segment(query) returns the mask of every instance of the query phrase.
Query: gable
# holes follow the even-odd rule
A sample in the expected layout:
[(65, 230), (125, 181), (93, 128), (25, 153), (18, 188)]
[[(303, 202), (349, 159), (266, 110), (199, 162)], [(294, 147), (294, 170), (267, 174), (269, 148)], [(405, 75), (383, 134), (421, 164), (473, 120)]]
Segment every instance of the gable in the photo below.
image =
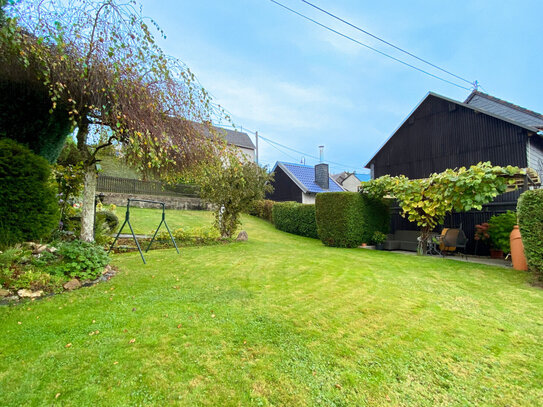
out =
[(511, 165), (526, 166), (526, 145), (529, 132), (525, 127), (484, 112), (459, 102), (430, 93), (413, 111), (368, 164), (373, 164), (375, 178), (385, 174), (396, 175), (403, 174), (411, 178), (425, 178), (433, 172), (439, 172), (449, 168), (472, 165), (482, 161), (490, 161), (496, 165)]

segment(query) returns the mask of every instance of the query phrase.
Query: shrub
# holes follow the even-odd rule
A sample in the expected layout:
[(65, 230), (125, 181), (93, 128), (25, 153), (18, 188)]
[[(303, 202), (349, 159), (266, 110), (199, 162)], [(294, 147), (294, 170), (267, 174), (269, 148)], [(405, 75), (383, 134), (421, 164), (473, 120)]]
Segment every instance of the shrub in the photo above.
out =
[[(186, 246), (199, 245), (208, 245), (217, 243), (226, 240), (221, 237), (217, 229), (211, 226), (207, 227), (181, 228), (172, 231), (172, 234), (177, 244)], [(157, 236), (157, 240), (166, 242), (171, 241), (170, 236), (166, 230), (162, 230)]]
[(60, 257), (60, 262), (48, 268), (51, 274), (69, 276), (73, 278), (77, 278), (83, 280), (94, 280), (100, 276), (104, 268), (109, 262), (109, 257), (107, 253), (101, 246), (92, 243), (75, 240), (74, 241), (61, 244), (56, 254)]
[(99, 223), (105, 223), (109, 229), (110, 233), (114, 232), (119, 225), (119, 221), (118, 216), (112, 211), (106, 210), (96, 211), (96, 222)]
[(272, 215), (273, 213), (273, 222), (278, 230), (280, 230), (302, 236), (314, 238), (318, 238), (315, 216), (315, 205), (309, 204), (302, 204), (295, 202), (278, 202), (273, 205)]
[(54, 230), (58, 223), (58, 207), (56, 197), (56, 190), (50, 179), (51, 168), (45, 159), (34, 154), (30, 150), (10, 139), (1, 139), (0, 144), (0, 189), (2, 196), (0, 203), (0, 246), (6, 246), (27, 240), (39, 240)]
[(256, 200), (253, 204), (249, 210), (249, 214), (271, 222), (273, 221), (272, 214), (273, 207), (276, 201), (268, 200)]
[(376, 231), (386, 234), (389, 228), (389, 208), (382, 200), (370, 197), (364, 194), (352, 192), (317, 193), (316, 200), (316, 222), (319, 237), (325, 245), (339, 247), (356, 247), (365, 242), (371, 242)]
[(492, 248), (496, 250), (500, 250), (506, 253), (510, 253), (510, 235), (513, 228), (517, 223), (517, 217), (516, 212), (508, 211), (507, 212), (499, 215), (492, 216), (488, 222), (488, 233), (490, 237), (490, 243)]
[(533, 272), (543, 273), (543, 189), (524, 192), (520, 197), (517, 208), (519, 225), (522, 237), (523, 245), (529, 268)]

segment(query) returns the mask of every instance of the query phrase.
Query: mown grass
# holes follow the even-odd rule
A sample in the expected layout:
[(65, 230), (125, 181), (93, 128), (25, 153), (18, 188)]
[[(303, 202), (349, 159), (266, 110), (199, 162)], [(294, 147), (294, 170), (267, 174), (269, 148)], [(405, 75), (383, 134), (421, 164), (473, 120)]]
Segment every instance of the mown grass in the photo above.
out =
[[(211, 226), (214, 220), (213, 213), (206, 211), (187, 211), (166, 209), (166, 221), (169, 227), (172, 231), (179, 228), (191, 228), (205, 226)], [(135, 207), (130, 207), (130, 222), (136, 234), (146, 234), (151, 235), (160, 224), (162, 217), (162, 211)], [(119, 224), (116, 233), (122, 225), (125, 219), (126, 207), (118, 207), (115, 211), (119, 219)], [(127, 224), (123, 230), (123, 233), (131, 233)], [(161, 230), (167, 230), (162, 225)]]
[(285, 234), (260, 219), (245, 217), (244, 228), (249, 232), (250, 241), (222, 246), (184, 248), (178, 256), (174, 250), (158, 250), (147, 253), (148, 264), (143, 266), (137, 252), (114, 257), (122, 272), (109, 282), (47, 299), (0, 309), (0, 392), (4, 405), (178, 405), (195, 406), (282, 405), (295, 406), (466, 405), (483, 406), (539, 405), (543, 397), (543, 290), (528, 285), (530, 274), (501, 268), (367, 250), (326, 248), (316, 240)]

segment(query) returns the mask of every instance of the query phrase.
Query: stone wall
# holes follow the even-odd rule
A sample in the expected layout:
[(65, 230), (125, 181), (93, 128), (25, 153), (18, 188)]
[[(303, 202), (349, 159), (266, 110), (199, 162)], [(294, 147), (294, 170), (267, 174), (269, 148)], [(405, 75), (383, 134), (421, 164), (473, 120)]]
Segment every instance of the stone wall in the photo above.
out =
[[(189, 210), (213, 210), (212, 205), (204, 202), (200, 198), (176, 196), (162, 196), (140, 195), (129, 195), (121, 193), (103, 192), (104, 197), (103, 202), (105, 204), (114, 204), (118, 206), (126, 206), (128, 198), (150, 200), (165, 202), (166, 209)], [(144, 208), (159, 208), (161, 206), (143, 202), (133, 202), (130, 206)], [(97, 191), (98, 195), (101, 191)]]

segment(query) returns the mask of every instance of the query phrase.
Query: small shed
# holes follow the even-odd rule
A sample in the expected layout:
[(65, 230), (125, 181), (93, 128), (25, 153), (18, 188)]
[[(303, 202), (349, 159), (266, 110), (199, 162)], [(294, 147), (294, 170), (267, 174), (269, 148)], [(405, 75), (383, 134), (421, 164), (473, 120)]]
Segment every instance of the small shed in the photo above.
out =
[(315, 204), (316, 193), (331, 192), (340, 192), (345, 190), (329, 174), (328, 164), (322, 163), (312, 166), (300, 164), (281, 162), (278, 161), (273, 168), (274, 178), (274, 192), (266, 197), (275, 201), (293, 201), (308, 204)]

